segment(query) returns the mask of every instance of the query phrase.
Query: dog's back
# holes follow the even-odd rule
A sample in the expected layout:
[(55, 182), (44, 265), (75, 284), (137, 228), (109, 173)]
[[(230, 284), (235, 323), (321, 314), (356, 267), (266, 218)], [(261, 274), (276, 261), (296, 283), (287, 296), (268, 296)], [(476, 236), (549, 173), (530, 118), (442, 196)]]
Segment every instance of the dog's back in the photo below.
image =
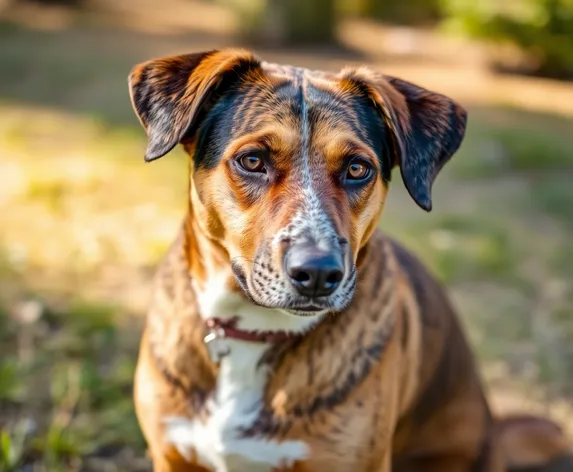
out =
[[(395, 471), (405, 471), (416, 470), (416, 462), (421, 459), (426, 460), (423, 453), (433, 441), (442, 441), (444, 436), (452, 436), (452, 441), (458, 441), (466, 436), (473, 437), (476, 422), (466, 429), (451, 428), (449, 424), (438, 424), (444, 419), (443, 410), (458, 402), (458, 397), (462, 398), (467, 408), (477, 416), (483, 415), (483, 442), (475, 463), (475, 470), (490, 470), (486, 467), (496, 463), (509, 472), (558, 472), (573, 471), (573, 453), (567, 438), (560, 426), (547, 419), (530, 415), (509, 416), (494, 419), (484, 395), (476, 364), (458, 318), (444, 290), (418, 259), (398, 243), (393, 241), (394, 252), (401, 268), (406, 273), (414, 291), (416, 303), (419, 307), (422, 330), (421, 348), (425, 359), (435, 359), (435, 362), (423, 362), (418, 397), (413, 407), (398, 424), (395, 439)], [(425, 435), (424, 430), (430, 431), (430, 435)], [(436, 431), (443, 431), (437, 438)]]

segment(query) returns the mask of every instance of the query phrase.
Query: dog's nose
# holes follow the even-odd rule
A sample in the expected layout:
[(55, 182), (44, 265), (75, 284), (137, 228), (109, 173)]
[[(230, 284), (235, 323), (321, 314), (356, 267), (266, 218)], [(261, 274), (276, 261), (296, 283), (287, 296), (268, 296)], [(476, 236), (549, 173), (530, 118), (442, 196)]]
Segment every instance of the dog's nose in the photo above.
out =
[(312, 297), (328, 296), (336, 290), (343, 278), (344, 274), (343, 260), (341, 255), (333, 252), (325, 251), (313, 245), (300, 245), (298, 246), (293, 246), (288, 250), (285, 260), (285, 270), (292, 284), (301, 295)]

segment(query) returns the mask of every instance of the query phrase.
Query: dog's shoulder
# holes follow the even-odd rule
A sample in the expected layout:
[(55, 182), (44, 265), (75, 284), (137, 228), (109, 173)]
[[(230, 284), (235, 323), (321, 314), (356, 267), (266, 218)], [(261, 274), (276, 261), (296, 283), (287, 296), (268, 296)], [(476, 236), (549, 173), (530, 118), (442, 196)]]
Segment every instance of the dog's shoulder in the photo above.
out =
[(383, 234), (381, 239), (384, 244), (388, 245), (396, 262), (400, 275), (406, 279), (409, 291), (408, 296), (412, 296), (419, 311), (420, 320), (424, 328), (443, 331), (452, 329), (459, 326), (458, 316), (443, 285), (420, 258), (392, 237)]
[[(416, 317), (409, 317), (412, 323), (418, 323), (418, 327), (408, 326), (407, 331), (419, 330), (420, 334), (417, 349), (418, 367), (418, 386), (415, 397), (398, 422), (394, 443), (395, 461), (405, 466), (396, 470), (410, 470), (412, 457), (418, 446), (437, 444), (446, 439), (455, 450), (462, 450), (476, 458), (487, 457), (485, 450), (491, 421), (489, 409), (485, 399), (475, 360), (460, 320), (443, 284), (438, 280), (419, 258), (401, 244), (385, 235), (384, 241), (390, 246), (398, 267), (399, 276), (406, 280), (406, 289), (402, 290), (401, 297), (409, 297), (409, 302), (403, 305), (415, 307)], [(458, 422), (476, 425), (472, 431), (451, 427)], [(441, 439), (426, 433), (428, 431), (442, 431)]]
[(446, 405), (450, 400), (468, 389), (480, 390), (476, 366), (469, 343), (464, 332), (460, 319), (443, 285), (416, 255), (394, 239), (388, 236), (384, 236), (385, 243), (390, 245), (401, 274), (408, 281), (409, 292), (406, 296), (412, 297), (417, 308), (421, 332), (419, 354), (424, 360), (420, 374), (420, 383), (419, 400), (411, 411), (411, 416), (417, 423), (422, 423), (439, 410), (441, 406)]
[(413, 292), (413, 294), (420, 309), (423, 320), (430, 324), (444, 323), (448, 317), (437, 315), (435, 308), (438, 306), (443, 306), (444, 310), (449, 315), (454, 313), (443, 286), (420, 259), (420, 258), (391, 236), (384, 235), (383, 238), (390, 247), (395, 258), (400, 271), (407, 279)]

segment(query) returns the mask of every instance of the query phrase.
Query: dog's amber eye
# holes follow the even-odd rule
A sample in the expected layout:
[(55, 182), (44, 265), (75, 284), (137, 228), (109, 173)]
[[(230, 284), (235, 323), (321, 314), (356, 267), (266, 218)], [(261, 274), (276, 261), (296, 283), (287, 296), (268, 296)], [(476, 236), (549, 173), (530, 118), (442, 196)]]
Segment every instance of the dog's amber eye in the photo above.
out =
[(244, 156), (240, 158), (239, 162), (241, 166), (247, 171), (252, 172), (265, 172), (265, 168), (264, 164), (263, 159), (255, 154), (250, 154)]
[(348, 168), (347, 173), (346, 180), (362, 180), (368, 177), (370, 173), (370, 168), (363, 163), (359, 162), (352, 162)]

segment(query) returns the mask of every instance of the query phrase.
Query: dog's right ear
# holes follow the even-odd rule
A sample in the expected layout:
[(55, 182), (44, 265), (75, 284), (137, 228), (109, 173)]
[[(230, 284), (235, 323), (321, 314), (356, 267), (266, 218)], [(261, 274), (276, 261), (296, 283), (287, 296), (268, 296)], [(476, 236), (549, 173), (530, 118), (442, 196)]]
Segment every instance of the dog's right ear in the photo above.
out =
[(148, 136), (148, 143), (144, 160), (150, 161), (160, 158), (173, 149), (185, 136), (189, 136), (196, 131), (207, 108), (212, 105), (222, 92), (251, 74), (261, 74), (260, 62), (248, 51), (231, 49), (190, 54), (152, 60), (135, 66), (129, 74), (129, 88), (132, 105)]

